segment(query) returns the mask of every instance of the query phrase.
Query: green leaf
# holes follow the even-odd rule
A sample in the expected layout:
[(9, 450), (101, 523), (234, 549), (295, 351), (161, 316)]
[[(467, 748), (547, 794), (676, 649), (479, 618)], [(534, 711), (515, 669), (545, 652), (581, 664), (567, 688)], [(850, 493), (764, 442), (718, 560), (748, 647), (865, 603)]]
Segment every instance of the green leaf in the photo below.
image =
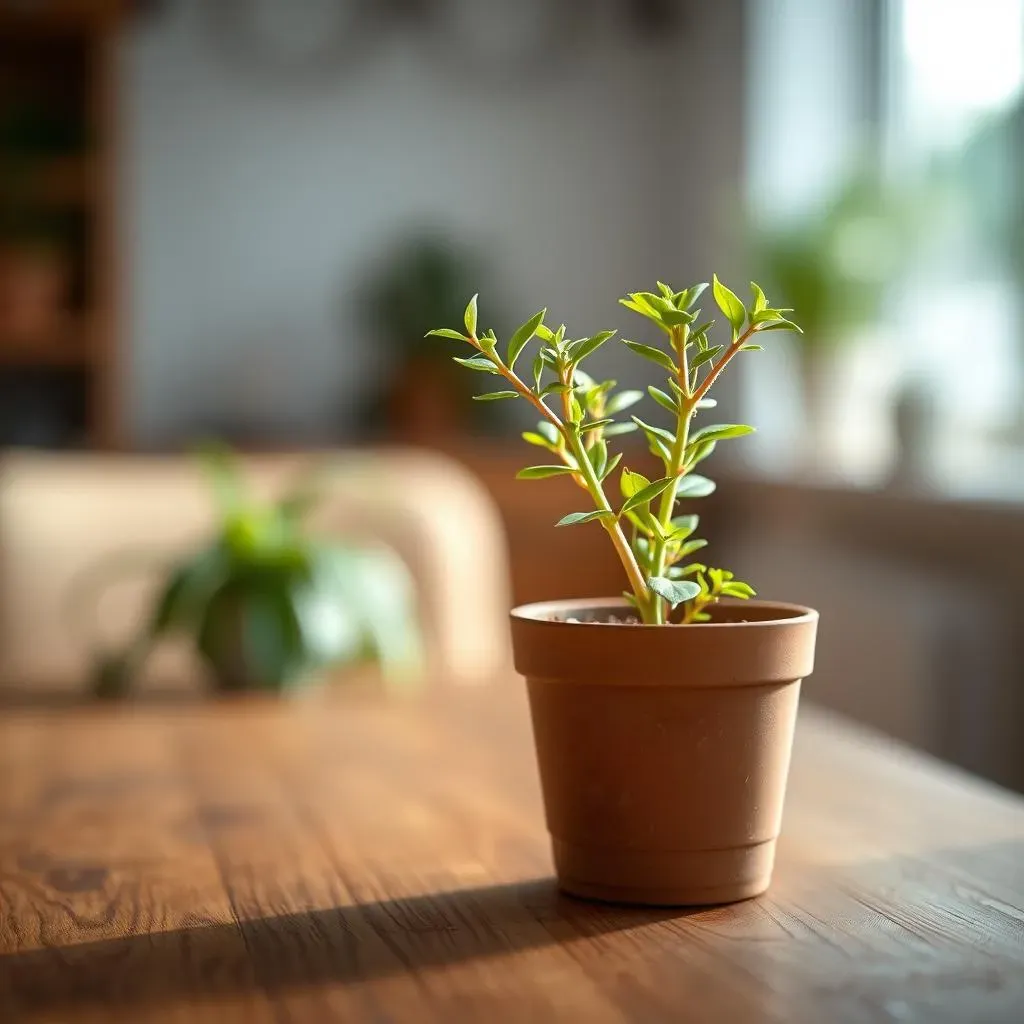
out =
[(716, 441), (701, 441), (694, 445), (688, 445), (686, 449), (686, 465), (690, 467), (694, 466), (708, 457), (714, 452)]
[(486, 357), (479, 356), (469, 358), (453, 357), (453, 360), (460, 365), (477, 371), (495, 374), (499, 372), (494, 363)]
[(545, 386), (540, 392), (540, 397), (546, 397), (552, 394), (566, 394), (572, 390), (572, 386), (562, 383), (558, 381), (554, 381)]
[(662, 322), (660, 313), (640, 298), (641, 293), (636, 293), (628, 298), (620, 298), (619, 302), (628, 309), (638, 313), (654, 322), (659, 328), (667, 333), (672, 330)]
[(665, 577), (653, 576), (647, 580), (648, 585), (653, 592), (666, 600), (673, 609), (680, 604), (692, 599), (700, 594), (700, 586), (694, 582), (683, 580), (672, 580)]
[(755, 429), (751, 426), (740, 424), (719, 424), (702, 428), (693, 434), (687, 447), (692, 447), (700, 442), (715, 441), (743, 436), (753, 433)]
[(716, 484), (707, 477), (697, 474), (689, 474), (681, 477), (677, 490), (677, 498), (702, 498), (708, 496), (716, 490)]
[(721, 588), (722, 595), (730, 596), (741, 599), (748, 599), (756, 596), (756, 591), (748, 584), (741, 581), (734, 580), (724, 583)]
[(582, 425), (580, 429), (580, 434), (606, 426), (615, 422), (610, 418), (603, 418), (597, 420), (591, 421)]
[(578, 362), (590, 355), (611, 338), (615, 335), (616, 331), (602, 331), (588, 338), (573, 342), (567, 347), (567, 353), (573, 362)]
[(660, 458), (667, 468), (672, 463), (672, 455), (670, 449), (657, 437), (649, 435), (647, 439), (651, 453)]
[(464, 322), (468, 333), (472, 336), (476, 336), (478, 317), (478, 294), (474, 294), (466, 308), (464, 318)]
[(636, 424), (632, 422), (622, 422), (620, 423), (614, 423), (608, 426), (604, 430), (604, 436), (610, 437), (624, 434), (634, 432), (637, 428)]
[(492, 401), (517, 398), (520, 395), (515, 391), (504, 390), (496, 392), (474, 395), (472, 397), (474, 401)]
[(667, 394), (654, 386), (649, 386), (647, 390), (651, 397), (660, 405), (673, 414), (678, 415), (679, 408), (675, 400)]
[(631, 471), (624, 467), (620, 476), (620, 489), (623, 497), (627, 500), (646, 487), (650, 485), (650, 481), (642, 474)]
[(708, 286), (707, 282), (701, 282), (689, 288), (676, 293), (673, 297), (674, 304), (680, 309), (690, 309), (700, 296), (701, 296)]
[(748, 343), (740, 346), (740, 351), (763, 351), (764, 347), (758, 344), (752, 344)]
[[(766, 309), (768, 302), (764, 292), (756, 282), (750, 282), (750, 285), (754, 301), (751, 313), (756, 314)], [(755, 322), (753, 315), (750, 322)]]
[(650, 425), (634, 415), (630, 418), (650, 437), (657, 437), (665, 443), (670, 446), (675, 444), (676, 438), (674, 434), (666, 429)]
[(558, 443), (560, 435), (556, 427), (549, 420), (543, 420), (538, 422), (537, 427), (537, 432), (551, 444), (555, 445)]
[(516, 475), (517, 479), (531, 480), (536, 479), (543, 479), (560, 475), (567, 475), (576, 472), (571, 467), (564, 465), (539, 465), (522, 469)]
[(538, 352), (534, 359), (532, 366), (532, 375), (534, 380), (535, 386), (534, 390), (538, 393), (541, 389), (541, 383), (544, 367), (544, 360), (542, 354)]
[(589, 512), (576, 512), (568, 514), (558, 521), (555, 525), (559, 527), (563, 526), (576, 525), (589, 522), (608, 517), (612, 517), (613, 514), (605, 510), (597, 510)]
[(691, 371), (699, 367), (704, 363), (715, 359), (722, 350), (724, 346), (716, 346), (698, 351), (689, 362), (689, 367)]
[(546, 309), (542, 309), (517, 329), (513, 334), (508, 345), (507, 358), (507, 363), (510, 368), (514, 367), (515, 362), (525, 345), (533, 338), (547, 311)]
[(676, 373), (676, 365), (669, 355), (662, 350), (630, 340), (623, 339), (623, 344), (633, 351), (647, 359), (657, 364), (671, 373)]
[(765, 326), (758, 326), (757, 330), (759, 334), (766, 331), (779, 330), (786, 330), (793, 331), (802, 335), (804, 332), (798, 325), (786, 319), (782, 319), (777, 322), (769, 324)]
[(707, 546), (708, 540), (696, 538), (684, 541), (678, 553), (678, 558), (686, 557), (694, 552)]
[(493, 354), (496, 350), (497, 346), (497, 338), (493, 330), (488, 330), (480, 336), (479, 341), (481, 348), (489, 354)]
[(554, 339), (554, 333), (545, 325), (541, 323), (536, 327), (535, 332), (536, 336), (546, 343), (551, 343)]
[(643, 392), (636, 390), (624, 390), (612, 396), (608, 401), (606, 405), (606, 411), (610, 414), (614, 414), (624, 410), (635, 404), (643, 398)]
[(601, 438), (592, 445), (587, 454), (590, 462), (599, 479), (603, 477), (607, 465), (608, 457), (608, 451), (606, 442)]
[(667, 574), (670, 579), (682, 579), (695, 573), (707, 569), (703, 564), (694, 562), (682, 567), (674, 566), (668, 568)]
[(731, 324), (734, 330), (738, 332), (742, 328), (746, 315), (746, 310), (739, 298), (714, 275), (713, 280), (713, 295), (718, 306)]
[(584, 417), (584, 411), (582, 405), (574, 394), (570, 394), (569, 401), (569, 419), (573, 424), (578, 425), (581, 423)]
[(540, 356), (544, 363), (552, 368), (557, 370), (559, 363), (559, 357), (556, 349), (549, 347), (545, 347), (540, 350)]
[(696, 409), (700, 410), (703, 409), (711, 409), (716, 407), (718, 403), (716, 399), (703, 398), (696, 405)]
[(637, 491), (625, 502), (620, 511), (624, 512), (648, 503), (663, 492), (673, 481), (675, 477), (667, 477), (653, 482)]
[(576, 365), (573, 369), (573, 384), (575, 389), (582, 394), (588, 394), (595, 389), (595, 383), (592, 377)]
[(538, 433), (528, 431), (522, 433), (522, 438), (530, 444), (536, 446), (549, 448), (549, 441)]
[(682, 310), (670, 309), (662, 314), (662, 320), (665, 324), (675, 327), (691, 323), (695, 319), (694, 314)]
[(690, 513), (674, 517), (670, 521), (674, 531), (679, 531), (686, 530), (689, 534), (696, 530), (699, 523), (699, 515)]
[(657, 280), (656, 284), (663, 297), (668, 300), (673, 300), (674, 292), (672, 288), (663, 282)]
[(675, 567), (669, 572), (674, 572), (677, 576), (681, 577), (690, 575), (696, 572), (704, 572), (708, 567), (702, 563), (694, 562), (681, 567)]
[(607, 479), (619, 464), (623, 456), (621, 452), (619, 452), (612, 457), (605, 467), (601, 475), (602, 482)]
[(469, 340), (466, 336), (452, 329), (435, 329), (427, 332), (425, 337), (429, 337), (433, 336), (438, 337), (465, 342)]

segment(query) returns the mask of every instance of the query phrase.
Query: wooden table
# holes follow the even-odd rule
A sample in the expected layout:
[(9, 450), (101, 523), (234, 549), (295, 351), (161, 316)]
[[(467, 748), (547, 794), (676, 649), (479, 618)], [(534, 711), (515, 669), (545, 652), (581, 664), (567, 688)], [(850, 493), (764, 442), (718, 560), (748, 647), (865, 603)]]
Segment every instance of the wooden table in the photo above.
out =
[(820, 714), (802, 714), (775, 884), (768, 896), (739, 905), (694, 911), (628, 909), (573, 901), (554, 890), (521, 685), (510, 679), (498, 685), (394, 703), (367, 694), (170, 707), (127, 706), (58, 711), (0, 710), (0, 1021), (82, 1022), (502, 1021), (955, 1022), (1024, 1021), (1024, 802)]

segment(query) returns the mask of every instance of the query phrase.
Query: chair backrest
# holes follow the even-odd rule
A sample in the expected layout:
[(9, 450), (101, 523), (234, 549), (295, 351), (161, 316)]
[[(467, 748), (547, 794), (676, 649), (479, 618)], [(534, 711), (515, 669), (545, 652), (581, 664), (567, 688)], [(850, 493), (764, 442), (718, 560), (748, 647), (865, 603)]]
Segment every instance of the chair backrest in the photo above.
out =
[[(189, 456), (9, 453), (0, 459), (0, 686), (83, 687), (98, 643), (123, 642), (142, 622), (167, 562), (207, 536), (214, 519), (207, 484)], [(456, 462), (435, 454), (398, 450), (338, 452), (329, 495), (310, 520), (311, 527), (330, 534), (391, 547), (407, 565), (415, 582), (429, 668), (433, 676), (456, 680), (480, 679), (502, 672), (509, 663), (506, 616), (510, 601), (506, 546), (500, 519), (490, 498), (473, 477)], [(241, 459), (254, 493), (273, 495), (308, 459), (308, 455), (247, 455)], [(193, 653), (182, 646), (156, 656), (143, 682), (171, 678), (196, 682), (202, 674)]]

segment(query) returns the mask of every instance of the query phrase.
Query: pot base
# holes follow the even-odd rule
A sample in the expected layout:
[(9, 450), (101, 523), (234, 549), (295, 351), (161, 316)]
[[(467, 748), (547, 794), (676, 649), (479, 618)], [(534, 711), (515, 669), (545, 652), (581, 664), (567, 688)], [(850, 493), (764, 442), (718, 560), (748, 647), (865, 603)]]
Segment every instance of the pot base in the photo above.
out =
[(642, 905), (691, 906), (730, 903), (760, 895), (769, 888), (774, 862), (776, 839), (738, 847), (710, 850), (654, 853), (579, 846), (552, 838), (553, 854), (560, 888), (571, 895), (608, 902)]

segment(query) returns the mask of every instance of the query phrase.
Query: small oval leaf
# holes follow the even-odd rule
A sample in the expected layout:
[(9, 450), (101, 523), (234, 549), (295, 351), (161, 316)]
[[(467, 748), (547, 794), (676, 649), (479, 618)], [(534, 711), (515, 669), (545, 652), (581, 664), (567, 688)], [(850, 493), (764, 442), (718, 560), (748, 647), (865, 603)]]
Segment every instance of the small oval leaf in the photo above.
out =
[(499, 372), (494, 363), (486, 357), (479, 356), (466, 358), (458, 357), (453, 357), (453, 361), (463, 366), (477, 371), (495, 374)]
[(672, 373), (676, 373), (676, 365), (670, 356), (662, 350), (633, 341), (624, 339), (623, 342), (628, 348)]
[(614, 414), (624, 410), (635, 404), (644, 397), (643, 392), (636, 390), (624, 390), (615, 394), (607, 401), (606, 408), (607, 413)]
[(514, 367), (515, 362), (525, 346), (535, 335), (548, 310), (542, 309), (516, 330), (513, 334), (508, 346), (506, 360), (509, 367)]
[(680, 479), (677, 490), (677, 498), (700, 498), (707, 497), (715, 491), (716, 487), (715, 482), (704, 476), (697, 474), (689, 474)]
[(465, 342), (469, 339), (464, 335), (452, 329), (435, 329), (427, 332), (426, 337), (432, 336)]
[(666, 600), (673, 609), (678, 605), (699, 595), (701, 590), (697, 583), (685, 580), (672, 580), (665, 577), (653, 576), (647, 580), (648, 585), (653, 592)]
[(555, 525), (559, 527), (563, 526), (576, 525), (593, 521), (603, 518), (612, 516), (612, 514), (604, 510), (597, 510), (589, 512), (576, 512), (568, 514), (558, 521)]
[(516, 475), (517, 479), (531, 480), (534, 479), (543, 479), (560, 475), (574, 474), (575, 470), (568, 466), (562, 465), (539, 465), (522, 469)]
[(492, 401), (509, 399), (513, 399), (519, 397), (516, 391), (507, 391), (501, 391), (481, 394), (472, 396), (474, 401)]
[(464, 322), (468, 333), (472, 336), (476, 335), (478, 316), (478, 311), (477, 307), (478, 301), (478, 294), (474, 294), (467, 305), (464, 316)]

